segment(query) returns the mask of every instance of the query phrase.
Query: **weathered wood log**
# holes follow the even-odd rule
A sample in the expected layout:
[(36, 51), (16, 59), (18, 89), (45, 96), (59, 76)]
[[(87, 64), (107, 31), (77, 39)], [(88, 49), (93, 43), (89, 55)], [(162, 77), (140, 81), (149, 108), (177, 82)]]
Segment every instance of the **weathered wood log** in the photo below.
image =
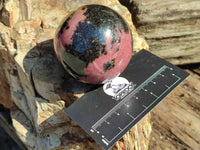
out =
[[(22, 141), (24, 142), (28, 149), (79, 149), (83, 150), (88, 149), (104, 149), (92, 140), (90, 136), (86, 133), (63, 112), (64, 108), (69, 105), (80, 97), (86, 92), (96, 87), (80, 83), (79, 83), (66, 73), (61, 65), (57, 60), (54, 53), (53, 42), (54, 33), (62, 18), (78, 7), (87, 4), (102, 4), (111, 7), (120, 13), (126, 20), (129, 24), (132, 32), (134, 45), (133, 54), (143, 48), (148, 49), (148, 46), (145, 41), (135, 32), (135, 28), (131, 20), (131, 16), (125, 7), (121, 6), (117, 0), (111, 1), (101, 1), (97, 0), (89, 1), (78, 1), (65, 0), (57, 1), (53, 0), (31, 1), (27, 0), (17, 1), (10, 0), (3, 4), (2, 14), (0, 18), (1, 22), (0, 27), (7, 30), (1, 31), (1, 45), (3, 54), (8, 54), (9, 58), (9, 61), (4, 63), (6, 67), (5, 72), (10, 84), (11, 94), (12, 101), (16, 104), (17, 108), (11, 109), (12, 115), (13, 125)], [(116, 150), (148, 149), (149, 138), (151, 130), (150, 121), (150, 114), (148, 114), (123, 137), (113, 148)], [(20, 6), (19, 8), (13, 9), (16, 5)], [(15, 71), (15, 74), (10, 73)]]
[(132, 14), (133, 19), (133, 23), (136, 25), (137, 31), (140, 35), (146, 39), (150, 47), (150, 50), (155, 54), (171, 62), (171, 63), (179, 65), (193, 63), (200, 63), (200, 29), (199, 31), (200, 25), (200, 1), (196, 0), (184, 0), (180, 1), (174, 0), (166, 1), (168, 0), (136, 0), (122, 1), (120, 2), (128, 7)]
[(181, 149), (196, 150), (200, 149), (200, 130), (199, 126), (200, 122), (200, 100), (199, 102), (200, 94), (200, 76), (191, 71), (186, 70), (192, 75), (186, 80), (177, 88), (162, 102), (153, 110), (152, 120), (153, 124), (153, 129), (150, 147), (150, 149), (154, 150), (167, 149), (174, 150)]

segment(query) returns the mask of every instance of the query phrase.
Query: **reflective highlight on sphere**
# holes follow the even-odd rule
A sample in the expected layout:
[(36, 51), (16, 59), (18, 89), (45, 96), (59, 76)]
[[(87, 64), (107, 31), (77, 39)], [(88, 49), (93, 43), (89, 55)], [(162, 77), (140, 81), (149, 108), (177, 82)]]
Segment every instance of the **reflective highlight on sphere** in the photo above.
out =
[(55, 53), (56, 53), (58, 59), (69, 73), (78, 80), (82, 82), (96, 84), (101, 84), (103, 81), (112, 79), (122, 73), (127, 66), (131, 58), (132, 52), (132, 39), (131, 32), (128, 26), (121, 16), (113, 10), (107, 7), (99, 5), (87, 5), (80, 8), (65, 18), (63, 22), (57, 30), (55, 39), (54, 40)]

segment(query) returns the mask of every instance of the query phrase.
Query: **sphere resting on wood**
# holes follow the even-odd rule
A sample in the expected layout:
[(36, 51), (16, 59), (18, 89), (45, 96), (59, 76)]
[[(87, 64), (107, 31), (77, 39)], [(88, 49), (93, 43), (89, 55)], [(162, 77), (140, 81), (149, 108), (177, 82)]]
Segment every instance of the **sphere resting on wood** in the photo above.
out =
[(129, 27), (125, 21), (118, 13), (111, 9), (107, 7), (100, 5), (87, 5), (78, 9), (66, 17), (58, 28), (56, 34), (54, 41), (55, 52), (58, 59), (64, 67), (73, 77), (82, 82), (96, 84), (101, 84), (103, 81), (112, 79), (122, 73), (127, 66), (131, 58), (132, 54), (132, 36)]

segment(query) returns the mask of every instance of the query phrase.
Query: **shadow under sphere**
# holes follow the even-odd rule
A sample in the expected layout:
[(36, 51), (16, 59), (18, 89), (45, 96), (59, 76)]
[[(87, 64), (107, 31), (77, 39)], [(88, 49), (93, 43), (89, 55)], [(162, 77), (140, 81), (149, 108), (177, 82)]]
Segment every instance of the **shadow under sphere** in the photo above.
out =
[[(60, 95), (61, 99), (65, 100), (65, 101), (70, 99), (68, 98), (66, 99), (64, 95), (68, 95), (68, 97), (73, 96), (73, 94), (78, 94), (85, 93), (89, 91), (93, 90), (100, 86), (101, 85), (88, 84), (82, 83), (78, 81), (68, 74), (64, 69), (59, 61), (58, 61), (54, 52), (53, 39), (52, 39), (40, 43), (36, 46), (31, 49), (26, 55), (23, 61), (23, 66), (25, 70), (25, 71), (29, 76), (32, 81), (32, 84), (34, 88), (36, 96), (41, 97), (49, 101), (57, 99), (54, 94), (56, 94)], [(72, 102), (66, 102), (69, 104)]]

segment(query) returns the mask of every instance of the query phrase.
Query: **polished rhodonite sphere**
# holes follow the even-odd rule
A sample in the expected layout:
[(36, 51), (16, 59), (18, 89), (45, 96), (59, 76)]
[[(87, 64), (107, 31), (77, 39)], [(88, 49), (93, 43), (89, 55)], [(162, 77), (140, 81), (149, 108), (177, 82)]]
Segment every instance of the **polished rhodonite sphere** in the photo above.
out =
[(74, 77), (80, 81), (87, 83), (99, 84), (106, 80), (109, 80), (117, 76), (124, 71), (129, 62), (131, 58), (132, 50), (132, 39), (131, 32), (127, 24), (124, 20), (118, 13), (111, 9), (107, 7), (99, 5), (87, 5), (80, 8), (65, 18), (62, 23), (57, 30), (56, 35), (54, 40), (54, 44), (55, 50), (57, 57), (67, 71)]

